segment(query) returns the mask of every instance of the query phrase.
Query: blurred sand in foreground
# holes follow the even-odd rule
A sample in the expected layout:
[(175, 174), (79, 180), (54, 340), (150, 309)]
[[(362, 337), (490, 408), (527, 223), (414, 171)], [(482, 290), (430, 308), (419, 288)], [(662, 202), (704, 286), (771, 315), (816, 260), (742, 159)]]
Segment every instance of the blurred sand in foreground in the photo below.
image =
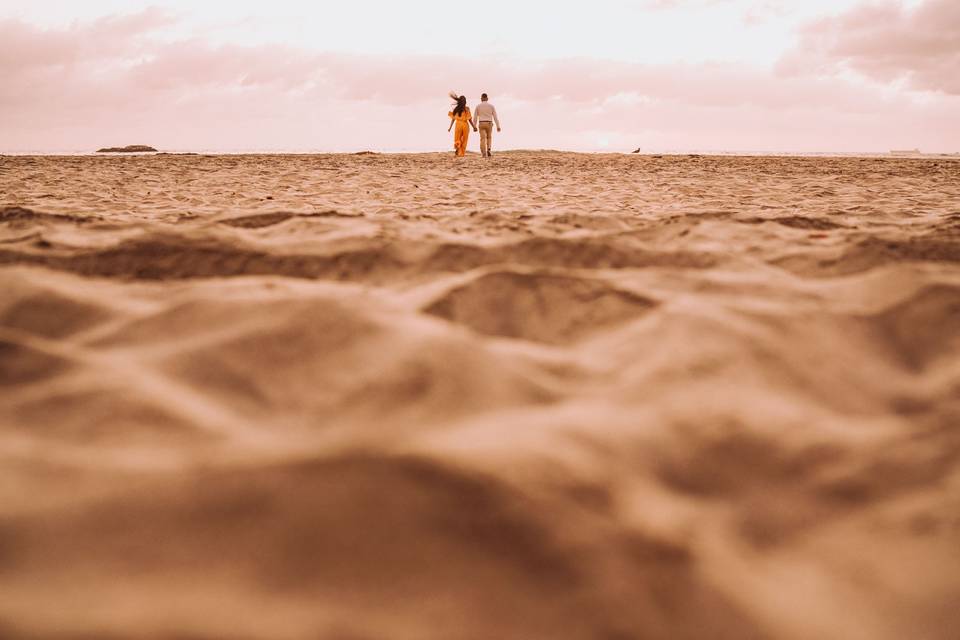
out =
[(960, 161), (904, 159), (596, 156), (553, 153), (502, 153), (488, 161), (444, 155), (47, 157), (0, 157), (0, 638), (463, 639), (948, 639), (960, 630)]

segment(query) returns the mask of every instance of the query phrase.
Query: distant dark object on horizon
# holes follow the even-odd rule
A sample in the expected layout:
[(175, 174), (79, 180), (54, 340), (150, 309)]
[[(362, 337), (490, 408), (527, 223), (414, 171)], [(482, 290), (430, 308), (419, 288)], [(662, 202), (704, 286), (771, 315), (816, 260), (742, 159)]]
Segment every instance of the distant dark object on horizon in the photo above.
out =
[(635, 154), (639, 154), (641, 152), (641, 148), (638, 147), (638, 148), (631, 153)]
[(152, 147), (144, 145), (129, 145), (124, 147), (116, 147), (102, 148), (97, 151), (97, 153), (129, 153), (152, 152), (157, 152), (158, 150)]

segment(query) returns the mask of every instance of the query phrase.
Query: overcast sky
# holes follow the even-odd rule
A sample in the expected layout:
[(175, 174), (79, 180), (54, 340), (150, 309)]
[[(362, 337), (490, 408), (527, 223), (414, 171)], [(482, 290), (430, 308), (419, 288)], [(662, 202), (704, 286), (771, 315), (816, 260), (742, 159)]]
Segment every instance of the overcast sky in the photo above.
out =
[(430, 0), (402, 2), (295, 0), (250, 1), (0, 0), (0, 151), (91, 150), (100, 146), (144, 143), (172, 150), (444, 150), (452, 146), (446, 128), (450, 89), (467, 95), (472, 106), (486, 90), (496, 104), (505, 128), (496, 140), (499, 148), (554, 148), (580, 150), (880, 151), (917, 147), (930, 152), (960, 152), (960, 0), (868, 1), (847, 0), (588, 0), (576, 3), (491, 0), (455, 4)]

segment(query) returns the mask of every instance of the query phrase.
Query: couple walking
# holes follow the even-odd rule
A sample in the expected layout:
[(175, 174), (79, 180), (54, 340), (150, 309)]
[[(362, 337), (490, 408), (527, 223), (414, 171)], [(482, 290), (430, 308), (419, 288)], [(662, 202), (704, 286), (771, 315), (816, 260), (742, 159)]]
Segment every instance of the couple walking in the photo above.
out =
[(492, 131), (495, 123), (498, 132), (502, 131), (495, 107), (488, 100), (487, 93), (482, 93), (481, 102), (476, 108), (476, 112), (472, 116), (465, 97), (451, 93), (451, 97), (456, 99), (457, 103), (453, 110), (447, 114), (451, 119), (448, 133), (456, 123), (454, 134), (454, 147), (457, 156), (464, 156), (466, 152), (470, 126), (476, 133), (479, 129), (481, 153), (483, 157), (490, 157), (492, 153)]

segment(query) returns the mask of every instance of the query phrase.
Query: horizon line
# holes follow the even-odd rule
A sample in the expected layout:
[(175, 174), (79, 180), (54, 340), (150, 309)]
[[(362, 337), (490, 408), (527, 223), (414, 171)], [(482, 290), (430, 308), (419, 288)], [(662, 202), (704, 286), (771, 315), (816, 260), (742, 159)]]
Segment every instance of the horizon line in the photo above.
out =
[[(516, 148), (500, 150), (499, 154), (524, 153), (554, 153), (590, 155), (684, 156), (691, 155), (728, 156), (779, 156), (790, 157), (813, 156), (884, 157), (960, 157), (960, 152), (938, 151), (924, 151), (917, 149), (893, 149), (885, 151), (855, 151), (821, 150), (816, 151), (737, 149), (654, 149), (634, 151), (593, 149), (589, 150), (578, 150), (551, 148)], [(66, 157), (89, 156), (141, 156), (164, 155), (436, 155), (453, 155), (449, 150), (379, 150), (367, 149), (345, 150), (295, 149), (183, 149), (173, 148), (147, 152), (102, 152), (84, 149), (40, 150), (32, 149), (0, 150), (0, 156), (61, 156)], [(481, 155), (477, 152), (467, 152), (471, 155)]]

